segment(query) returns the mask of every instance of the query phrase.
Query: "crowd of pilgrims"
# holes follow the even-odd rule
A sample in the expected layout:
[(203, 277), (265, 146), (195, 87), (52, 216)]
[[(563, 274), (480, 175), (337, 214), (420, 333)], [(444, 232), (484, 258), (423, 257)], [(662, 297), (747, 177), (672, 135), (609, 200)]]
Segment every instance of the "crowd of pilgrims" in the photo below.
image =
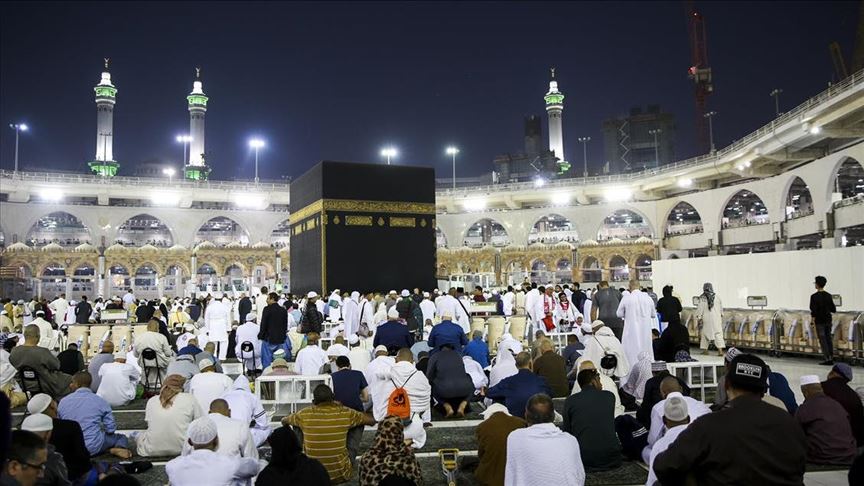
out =
[[(474, 409), (483, 419), (474, 429), (478, 450), (476, 459), (464, 457), (461, 466), (483, 485), (583, 485), (588, 472), (615, 470), (628, 461), (642, 461), (649, 469), (647, 485), (714, 484), (801, 485), (807, 463), (849, 468), (850, 484), (863, 484), (864, 389), (852, 390), (853, 369), (845, 363), (834, 363), (824, 378), (806, 374), (799, 383), (805, 401), (799, 404), (786, 378), (755, 355), (724, 347), (720, 322), (721, 300), (706, 283), (695, 314), (701, 323), (702, 354), (713, 344), (726, 367), (712, 404), (691, 397), (687, 383), (669, 372), (668, 362), (692, 361), (688, 332), (680, 320), (681, 304), (670, 285), (658, 296), (632, 282), (629, 289), (614, 289), (603, 281), (596, 290), (531, 284), (494, 291), (453, 289), (448, 292), (394, 291), (384, 294), (335, 291), (325, 299), (313, 291), (301, 296), (260, 290), (256, 295), (214, 293), (184, 299), (137, 300), (132, 292), (106, 299), (67, 301), (64, 294), (53, 300), (4, 301), (0, 315), (0, 403), (4, 433), (13, 425), (7, 409), (26, 406), (25, 416), (3, 445), (1, 485), (139, 485), (134, 474), (152, 467), (147, 458), (171, 458), (165, 468), (171, 485), (320, 485), (342, 483), (357, 477), (360, 485), (421, 485), (424, 481), (414, 450), (424, 447), (433, 419), (460, 420)], [(333, 383), (314, 386), (312, 405), (281, 419), (281, 427), (273, 428), (260, 400), (252, 392), (249, 377), (277, 375), (317, 376), (328, 373)], [(99, 322), (105, 310), (124, 310), (131, 321), (148, 326), (129, 343), (103, 339), (98, 353), (87, 362), (74, 341), (60, 351), (61, 335), (74, 325)], [(505, 334), (491, 344), (483, 330), (471, 328), (472, 307), (483, 301), (490, 315), (526, 316), (526, 335)], [(147, 429), (126, 435), (118, 432), (113, 411), (144, 394)], [(41, 393), (25, 394), (18, 373), (22, 368), (37, 373)], [(223, 362), (238, 359), (247, 373), (232, 379), (223, 372)], [(372, 447), (359, 450), (364, 426), (377, 426)], [(554, 334), (567, 340), (558, 346), (549, 336)], [(257, 449), (269, 445), (267, 460)]]

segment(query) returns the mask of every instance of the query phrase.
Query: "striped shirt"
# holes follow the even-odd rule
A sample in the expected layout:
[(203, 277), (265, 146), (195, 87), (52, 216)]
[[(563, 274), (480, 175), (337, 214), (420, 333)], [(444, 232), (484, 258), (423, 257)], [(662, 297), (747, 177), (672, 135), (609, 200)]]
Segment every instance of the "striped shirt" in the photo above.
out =
[(288, 424), (302, 428), (303, 434), (303, 442), (305, 454), (309, 457), (319, 460), (327, 470), (331, 480), (335, 484), (350, 480), (353, 475), (353, 471), (346, 447), (346, 441), (347, 433), (350, 428), (364, 424), (365, 416), (361, 413), (337, 403), (330, 402), (304, 409), (288, 417)]

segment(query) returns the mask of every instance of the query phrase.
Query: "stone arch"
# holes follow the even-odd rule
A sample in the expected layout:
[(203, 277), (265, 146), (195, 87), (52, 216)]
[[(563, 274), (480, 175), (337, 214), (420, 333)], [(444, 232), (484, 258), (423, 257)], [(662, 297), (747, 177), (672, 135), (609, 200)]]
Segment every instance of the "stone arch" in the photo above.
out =
[(56, 261), (52, 261), (44, 264), (40, 267), (39, 272), (39, 276), (45, 277), (58, 276), (67, 276), (66, 266)]
[(799, 176), (795, 176), (788, 179), (782, 192), (784, 199), (781, 204), (783, 211), (786, 220), (813, 214), (815, 201), (814, 200), (808, 184)]
[(182, 276), (187, 277), (191, 274), (188, 263), (183, 261), (175, 260), (169, 260), (164, 262), (166, 275), (172, 267), (180, 268)]
[(840, 192), (844, 199), (855, 195), (864, 193), (864, 164), (860, 161), (852, 157), (847, 156), (839, 158), (832, 171), (828, 183), (826, 194), (830, 194)]
[(163, 269), (161, 265), (154, 262), (150, 260), (147, 260), (142, 262), (135, 265), (135, 274), (138, 274), (138, 270), (139, 270), (145, 267), (149, 267), (155, 271), (157, 275), (163, 275)]
[[(210, 261), (203, 261), (197, 263), (198, 267), (195, 272), (196, 275), (211, 275), (218, 276), (222, 273), (221, 270), (221, 266), (214, 262)], [(203, 273), (200, 271), (208, 267), (213, 270), (213, 273)]]
[(634, 239), (642, 236), (653, 238), (655, 231), (653, 226), (650, 220), (645, 213), (640, 210), (633, 207), (626, 206), (617, 208), (608, 213), (600, 223), (595, 233), (597, 236), (598, 241), (614, 237), (618, 237), (613, 234), (609, 234), (607, 224), (619, 224), (623, 225), (632, 223), (627, 223), (628, 217), (634, 222), (638, 219), (641, 223), (638, 223), (639, 227), (634, 228), (635, 232), (630, 239)]
[(537, 242), (541, 242), (547, 244), (554, 244), (564, 241), (574, 243), (579, 242), (579, 234), (573, 221), (566, 217), (558, 213), (548, 213), (535, 220), (529, 230), (527, 244), (531, 244)]
[(24, 271), (25, 277), (33, 277), (33, 267), (28, 261), (16, 259), (9, 262), (4, 266), (11, 267), (17, 267)]
[(235, 219), (222, 215), (215, 216), (206, 218), (198, 227), (195, 234), (194, 241), (195, 246), (204, 241), (209, 241), (218, 246), (224, 246), (235, 241), (245, 245), (250, 245), (250, 234), (248, 230)]
[(630, 268), (627, 260), (623, 255), (615, 254), (610, 257), (608, 264), (609, 272), (611, 281), (620, 282), (629, 281), (630, 277)]
[(681, 234), (689, 234), (702, 233), (704, 230), (704, 224), (701, 216), (694, 206), (688, 202), (684, 200), (680, 201), (668, 211), (664, 220), (664, 236), (673, 236)]
[(765, 205), (764, 200), (756, 193), (749, 189), (741, 189), (730, 196), (721, 207), (720, 222), (721, 220), (721, 228), (728, 227), (735, 227), (750, 224), (765, 224), (770, 222), (768, 209)]
[(636, 271), (636, 278), (639, 280), (648, 280), (651, 278), (652, 272), (653, 257), (647, 254), (640, 254), (633, 259), (633, 267)]
[(226, 276), (229, 275), (229, 271), (233, 268), (238, 268), (241, 272), (243, 276), (249, 275), (250, 273), (247, 268), (246, 265), (238, 260), (239, 261), (227, 262), (225, 265), (223, 270), (222, 275)]
[[(92, 243), (93, 231), (84, 223), (82, 218), (68, 211), (63, 210), (51, 212), (35, 218), (27, 226), (27, 232), (24, 242), (30, 246), (39, 247), (58, 239), (62, 246), (73, 247), (83, 243)], [(62, 233), (55, 231), (50, 231), (51, 228), (56, 228), (58, 224), (65, 224), (67, 230)]]
[(598, 259), (592, 255), (587, 255), (582, 257), (580, 264), (580, 271), (582, 275), (582, 281), (598, 282), (603, 279), (602, 276), (602, 267)]
[(73, 272), (73, 276), (95, 276), (97, 268), (95, 266), (85, 262), (77, 264)]
[(463, 235), (463, 240), (469, 243), (479, 237), (481, 245), (490, 244), (494, 244), (497, 246), (507, 246), (510, 242), (510, 237), (505, 225), (493, 218), (485, 217), (476, 221), (467, 228)]
[(150, 244), (157, 247), (163, 247), (167, 248), (173, 246), (175, 241), (173, 228), (162, 219), (149, 213), (139, 213), (127, 219), (119, 225), (115, 234), (115, 242), (125, 246), (139, 247), (145, 244)]

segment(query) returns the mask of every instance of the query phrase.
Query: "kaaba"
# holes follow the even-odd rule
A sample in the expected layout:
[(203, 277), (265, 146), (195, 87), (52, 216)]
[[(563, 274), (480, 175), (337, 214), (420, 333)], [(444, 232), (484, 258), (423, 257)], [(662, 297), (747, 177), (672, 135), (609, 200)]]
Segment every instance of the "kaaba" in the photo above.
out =
[(290, 288), (293, 293), (305, 293), (312, 290), (325, 294), (337, 288), (345, 291), (383, 291), (419, 288), (430, 289), (436, 285), (435, 188), (434, 169), (429, 168), (330, 161), (322, 161), (290, 184)]

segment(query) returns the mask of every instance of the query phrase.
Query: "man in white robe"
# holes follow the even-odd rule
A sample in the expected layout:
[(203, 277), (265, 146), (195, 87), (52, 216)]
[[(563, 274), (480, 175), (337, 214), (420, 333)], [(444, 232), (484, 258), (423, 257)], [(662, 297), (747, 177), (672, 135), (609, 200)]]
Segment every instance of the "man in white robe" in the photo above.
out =
[(268, 287), (262, 287), (259, 294), (255, 298), (256, 322), (260, 324), (262, 319), (263, 313), (264, 308), (268, 305)]
[(663, 425), (666, 430), (663, 436), (656, 441), (651, 449), (649, 461), (649, 471), (646, 486), (654, 486), (657, 480), (656, 476), (653, 469), (653, 462), (658, 455), (666, 450), (689, 425), (692, 421), (689, 414), (687, 402), (681, 398), (675, 397), (669, 397), (664, 401), (663, 414)]
[[(410, 440), (413, 448), (419, 449), (425, 445), (427, 434), (423, 426), (424, 422), (431, 422), (431, 386), (426, 376), (415, 368), (412, 352), (402, 349), (399, 353), (394, 364), (376, 374), (376, 386), (379, 399), (377, 401), (373, 397), (373, 416), (378, 421), (386, 417), (389, 396), (395, 390), (396, 385), (400, 385), (407, 391), (410, 407), (410, 421), (404, 430), (404, 437), (406, 441)], [(373, 384), (367, 380), (371, 389)]]
[[(248, 424), (231, 418), (231, 410), (226, 400), (220, 398), (212, 401), (209, 412), (206, 416), (213, 420), (217, 427), (219, 441), (215, 453), (233, 457), (242, 457), (258, 459), (259, 455), (249, 428)], [(193, 450), (188, 441), (183, 444), (181, 455), (189, 455)], [(189, 424), (189, 431), (194, 426), (195, 422), (203, 419), (199, 418)]]
[(35, 313), (36, 317), (30, 324), (35, 325), (39, 328), (40, 334), (40, 338), (37, 346), (52, 350), (57, 346), (56, 345), (56, 341), (52, 325), (46, 320), (44, 311), (40, 310)]
[(470, 331), (470, 324), (469, 317), (460, 301), (455, 298), (456, 290), (452, 287), (448, 294), (442, 297), (437, 307), (437, 314), (440, 321), (449, 320), (460, 325), (467, 335)]
[(205, 315), (205, 326), (208, 335), (207, 342), (215, 342), (219, 361), (226, 360), (228, 348), (228, 333), (230, 328), (231, 316), (231, 307), (226, 298), (221, 296), (221, 298), (215, 298), (207, 305)]
[(65, 294), (61, 294), (58, 298), (48, 304), (48, 306), (53, 314), (53, 320), (58, 326), (63, 324), (65, 322), (66, 314), (69, 304), (65, 297)]
[(540, 296), (540, 292), (536, 285), (532, 284), (532, 288), (525, 294), (524, 305), (526, 314), (529, 316), (529, 322), (533, 322), (535, 318), (534, 313), (535, 309), (534, 308), (536, 301)]
[(380, 345), (374, 349), (375, 358), (368, 364), (363, 372), (369, 387), (369, 391), (373, 413), (377, 407), (379, 416), (382, 410), (386, 413), (386, 404), (389, 398), (390, 392), (386, 391), (386, 381), (378, 378), (379, 375), (386, 375), (395, 363), (395, 359), (389, 355), (386, 346)]
[(360, 296), (359, 292), (355, 291), (350, 294), (350, 297), (344, 298), (342, 304), (342, 315), (344, 323), (344, 328), (343, 333), (346, 338), (354, 334), (356, 334), (359, 329), (360, 319), (360, 306), (359, 302)]
[(525, 417), (529, 427), (515, 430), (507, 437), (506, 454), (506, 464), (504, 482), (504, 486), (542, 486), (546, 485), (567, 486), (583, 486), (585, 481), (585, 472), (581, 457), (579, 442), (573, 435), (563, 431), (554, 424), (555, 412), (551, 398), (541, 395), (536, 395), (527, 402)]
[(216, 452), (219, 441), (217, 426), (211, 418), (206, 416), (191, 423), (187, 433), (187, 441), (193, 450), (187, 455), (182, 455), (173, 459), (166, 464), (165, 469), (170, 484), (174, 486), (183, 486), (247, 484), (259, 473), (260, 465), (256, 459), (227, 456)]
[(326, 352), (319, 347), (318, 342), (319, 337), (316, 333), (312, 332), (307, 334), (307, 345), (297, 353), (295, 365), (295, 372), (301, 375), (308, 376), (312, 376), (321, 374), (321, 367), (330, 362)]
[(259, 399), (251, 393), (248, 379), (243, 375), (239, 375), (234, 382), (231, 390), (223, 394), (222, 398), (227, 402), (230, 410), (231, 418), (239, 421), (244, 424), (251, 424), (250, 429), (254, 442), (255, 446), (260, 446), (264, 443), (271, 433), (271, 429), (269, 423), (269, 419)]
[[(246, 369), (250, 369), (257, 370), (262, 369), (261, 350), (261, 340), (257, 339), (261, 327), (254, 321), (256, 314), (250, 312), (246, 316), (246, 322), (237, 327), (236, 332), (236, 340), (235, 353), (237, 357), (244, 360)], [(247, 341), (253, 344), (253, 352), (244, 353), (241, 349), (242, 344)], [(254, 351), (254, 362), (252, 360)]]
[(210, 409), (210, 404), (214, 399), (222, 397), (223, 394), (232, 388), (234, 382), (226, 375), (216, 372), (214, 364), (211, 360), (204, 358), (199, 363), (199, 367), (200, 373), (193, 376), (190, 381), (189, 391), (197, 400), (202, 411)]
[(327, 304), (329, 307), (329, 312), (328, 317), (331, 322), (336, 322), (342, 319), (342, 309), (343, 299), (340, 293), (339, 289), (335, 289), (328, 299)]
[(126, 362), (126, 354), (121, 352), (115, 356), (114, 362), (110, 363), (106, 363), (99, 367), (99, 372), (100, 382), (96, 394), (106, 400), (110, 405), (114, 407), (126, 405), (135, 398), (136, 394), (138, 381), (140, 380), (140, 372), (136, 367)]
[(502, 304), (503, 310), (505, 316), (512, 316), (514, 308), (515, 302), (515, 294), (513, 290), (512, 286), (508, 286), (507, 290), (501, 297)]
[(656, 309), (650, 296), (640, 290), (637, 282), (631, 282), (629, 294), (623, 297), (618, 306), (616, 315), (624, 320), (624, 327), (621, 342), (629, 363), (637, 363), (639, 354), (643, 352), (653, 352), (651, 331), (656, 320)]
[(544, 293), (538, 294), (537, 298), (533, 300), (534, 306), (531, 313), (533, 317), (533, 327), (529, 339), (532, 340), (535, 333), (539, 330), (545, 333), (551, 332), (558, 328), (551, 330), (547, 328), (543, 320), (547, 315), (551, 316), (554, 324), (554, 318), (558, 305), (556, 300), (553, 295), (553, 290), (552, 286), (545, 288)]
[(435, 316), (437, 309), (435, 304), (430, 299), (430, 294), (427, 292), (423, 292), (423, 299), (419, 304), (421, 311), (423, 315), (424, 322), (420, 323), (425, 327), (426, 322), (431, 321), (434, 325), (435, 321)]
[[(372, 293), (369, 293), (360, 300), (359, 308), (360, 306), (358, 321), (359, 324), (366, 324), (366, 326), (369, 330), (374, 332), (377, 324), (374, 319), (375, 312), (374, 303), (374, 297)], [(353, 367), (353, 360), (352, 365)]]

